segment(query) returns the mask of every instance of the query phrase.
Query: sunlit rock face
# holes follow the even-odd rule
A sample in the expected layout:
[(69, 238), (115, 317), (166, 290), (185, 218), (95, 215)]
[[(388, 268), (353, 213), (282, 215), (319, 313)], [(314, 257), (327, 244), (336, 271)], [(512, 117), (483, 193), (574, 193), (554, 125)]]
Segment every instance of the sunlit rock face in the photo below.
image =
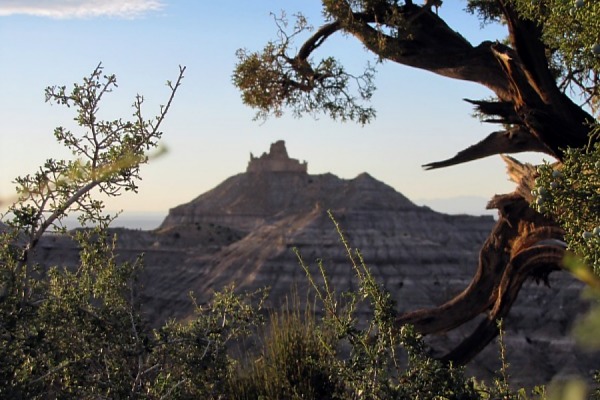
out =
[[(146, 266), (143, 275), (145, 309), (149, 318), (157, 324), (171, 317), (186, 318), (193, 314), (190, 290), (199, 303), (208, 301), (213, 292), (233, 284), (238, 291), (252, 291), (264, 287), (270, 287), (269, 307), (280, 307), (295, 289), (302, 301), (314, 301), (314, 293), (310, 293), (305, 272), (299, 265), (298, 254), (318, 278), (317, 262), (324, 266), (332, 287), (338, 292), (357, 289), (357, 282), (348, 253), (327, 211), (335, 218), (353, 252), (357, 248), (377, 281), (392, 293), (400, 312), (442, 304), (466, 288), (476, 271), (479, 250), (494, 225), (493, 218), (442, 214), (417, 206), (396, 190), (365, 173), (353, 179), (342, 179), (332, 174), (310, 175), (307, 171), (307, 165), (289, 157), (283, 141), (272, 144), (270, 151), (257, 158), (251, 155), (247, 171), (234, 176), (188, 203), (173, 208), (156, 231), (117, 230), (120, 255), (127, 260), (143, 252)], [(551, 278), (551, 289), (530, 284), (526, 285), (506, 322), (506, 343), (513, 385), (534, 385), (574, 373), (589, 374), (589, 369), (598, 368), (597, 358), (578, 350), (568, 334), (573, 322), (585, 307), (578, 297), (582, 286), (564, 274), (556, 273)], [(47, 237), (39, 255), (47, 263), (76, 261), (76, 249), (64, 239)], [(498, 347), (492, 344), (469, 365), (468, 372), (487, 379), (499, 368)], [(464, 329), (444, 335), (433, 336), (427, 339), (440, 354), (450, 349), (476, 326), (476, 321)], [(359, 321), (369, 318), (368, 309), (360, 308)]]

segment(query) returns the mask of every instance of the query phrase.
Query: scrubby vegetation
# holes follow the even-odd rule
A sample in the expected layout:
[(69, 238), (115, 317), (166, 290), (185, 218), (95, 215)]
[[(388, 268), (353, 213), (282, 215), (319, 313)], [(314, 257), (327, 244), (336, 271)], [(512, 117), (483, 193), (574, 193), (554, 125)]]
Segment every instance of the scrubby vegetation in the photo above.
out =
[[(94, 186), (107, 195), (116, 195), (122, 190), (135, 190), (140, 165), (148, 160), (147, 152), (160, 136), (159, 126), (183, 77), (183, 67), (177, 82), (171, 86), (171, 98), (158, 117), (146, 123), (141, 114), (139, 97), (134, 104), (136, 121), (103, 122), (94, 118), (100, 100), (116, 82), (115, 76), (103, 76), (100, 66), (69, 94), (65, 88), (48, 88), (48, 99), (75, 106), (78, 123), (85, 131), (79, 136), (58, 127), (56, 137), (79, 157), (76, 161), (49, 160), (36, 174), (17, 179), (20, 197), (3, 218), (0, 258), (0, 397), (13, 399), (166, 398), (262, 399), (312, 398), (350, 399), (433, 398), (462, 399), (490, 398), (491, 392), (463, 375), (463, 371), (430, 358), (421, 337), (408, 326), (396, 330), (394, 305), (389, 295), (374, 280), (359, 253), (353, 252), (337, 227), (360, 286), (354, 293), (336, 293), (328, 283), (325, 265), (319, 265), (320, 276), (315, 277), (298, 253), (299, 261), (313, 287), (317, 307), (325, 308), (324, 316), (318, 319), (310, 309), (300, 309), (297, 302), (286, 308), (266, 313), (262, 306), (266, 293), (236, 294), (232, 287), (215, 294), (209, 305), (195, 305), (195, 317), (187, 322), (170, 321), (159, 328), (150, 328), (140, 310), (138, 278), (144, 259), (129, 263), (117, 262), (114, 237), (109, 236), (107, 228), (112, 218), (103, 214), (103, 203), (91, 194)], [(30, 261), (40, 237), (54, 225), (60, 230), (60, 220), (70, 212), (81, 213), (81, 222), (89, 228), (69, 232), (80, 246), (80, 261), (76, 269), (58, 265), (46, 270)], [(369, 321), (358, 321), (354, 313), (361, 301), (367, 303), (372, 313)], [(238, 350), (251, 343), (248, 352)]]

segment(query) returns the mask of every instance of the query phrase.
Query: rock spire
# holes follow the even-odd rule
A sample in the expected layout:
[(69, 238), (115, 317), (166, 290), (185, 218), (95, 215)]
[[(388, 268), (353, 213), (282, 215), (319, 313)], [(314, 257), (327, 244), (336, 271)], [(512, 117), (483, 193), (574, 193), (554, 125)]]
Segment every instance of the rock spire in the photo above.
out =
[(250, 160), (247, 168), (247, 172), (294, 172), (307, 173), (307, 162), (305, 161), (301, 163), (297, 160), (289, 157), (283, 139), (271, 144), (269, 153), (264, 153), (258, 158), (251, 153), (250, 154)]

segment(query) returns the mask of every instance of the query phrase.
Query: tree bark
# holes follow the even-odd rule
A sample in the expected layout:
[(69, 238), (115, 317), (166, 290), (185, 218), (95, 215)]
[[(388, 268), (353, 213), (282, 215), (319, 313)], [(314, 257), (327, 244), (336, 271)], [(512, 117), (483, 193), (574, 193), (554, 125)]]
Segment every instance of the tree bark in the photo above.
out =
[(422, 334), (442, 333), (456, 328), (473, 319), (483, 313), (487, 313), (485, 320), (477, 327), (475, 331), (442, 359), (457, 365), (465, 364), (481, 351), (498, 333), (496, 321), (506, 316), (515, 300), (522, 285), (529, 278), (546, 281), (548, 274), (559, 269), (565, 248), (561, 244), (563, 231), (550, 220), (533, 210), (526, 199), (517, 192), (512, 194), (496, 196), (488, 207), (499, 208), (499, 219), (480, 251), (478, 269), (470, 284), (463, 292), (439, 307), (409, 312), (399, 316), (397, 320), (397, 325), (411, 324)]

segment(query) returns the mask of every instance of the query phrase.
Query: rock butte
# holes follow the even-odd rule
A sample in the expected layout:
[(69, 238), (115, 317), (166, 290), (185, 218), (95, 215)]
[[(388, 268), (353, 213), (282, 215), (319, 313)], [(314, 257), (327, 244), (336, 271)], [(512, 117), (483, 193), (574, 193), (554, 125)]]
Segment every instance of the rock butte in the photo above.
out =
[(265, 153), (259, 158), (254, 157), (252, 153), (250, 153), (250, 160), (248, 164), (247, 171), (249, 173), (259, 173), (264, 172), (268, 173), (273, 172), (294, 172), (307, 173), (307, 165), (306, 160), (302, 163), (295, 159), (289, 158), (284, 141), (280, 140), (271, 145), (269, 153)]
[[(234, 283), (239, 291), (251, 291), (268, 285), (271, 289), (269, 306), (280, 307), (295, 287), (301, 300), (310, 299), (305, 273), (300, 267), (292, 248), (296, 248), (315, 273), (317, 259), (322, 260), (333, 286), (339, 292), (357, 287), (346, 252), (326, 211), (331, 211), (343, 229), (350, 245), (359, 249), (376, 279), (391, 292), (401, 312), (441, 304), (468, 286), (476, 268), (479, 249), (493, 225), (493, 218), (462, 215), (444, 215), (416, 205), (396, 190), (365, 173), (349, 180), (341, 179), (332, 174), (310, 175), (307, 171), (307, 163), (289, 158), (283, 140), (271, 145), (270, 151), (259, 157), (250, 156), (247, 172), (230, 177), (213, 189), (182, 205), (172, 208), (160, 227), (154, 231), (137, 231), (118, 229), (120, 255), (126, 260), (144, 252), (145, 266), (143, 278), (145, 307), (155, 324), (171, 317), (188, 318), (194, 311), (188, 293), (193, 291), (198, 302), (207, 301), (213, 291)], [(579, 297), (581, 285), (564, 273), (556, 273), (551, 276), (551, 289), (531, 284), (525, 286), (505, 323), (507, 331), (505, 337), (512, 384), (528, 386), (575, 374), (586, 376), (590, 369), (598, 368), (597, 355), (578, 350), (569, 334), (573, 322), (585, 307)], [(77, 253), (72, 243), (62, 237), (50, 236), (44, 239), (39, 257), (46, 264), (77, 260)], [(490, 345), (467, 367), (467, 372), (487, 379), (500, 367), (497, 347)], [(443, 352), (460, 340), (465, 330), (427, 338), (436, 348)], [(367, 318), (366, 309), (361, 309), (359, 318)]]

